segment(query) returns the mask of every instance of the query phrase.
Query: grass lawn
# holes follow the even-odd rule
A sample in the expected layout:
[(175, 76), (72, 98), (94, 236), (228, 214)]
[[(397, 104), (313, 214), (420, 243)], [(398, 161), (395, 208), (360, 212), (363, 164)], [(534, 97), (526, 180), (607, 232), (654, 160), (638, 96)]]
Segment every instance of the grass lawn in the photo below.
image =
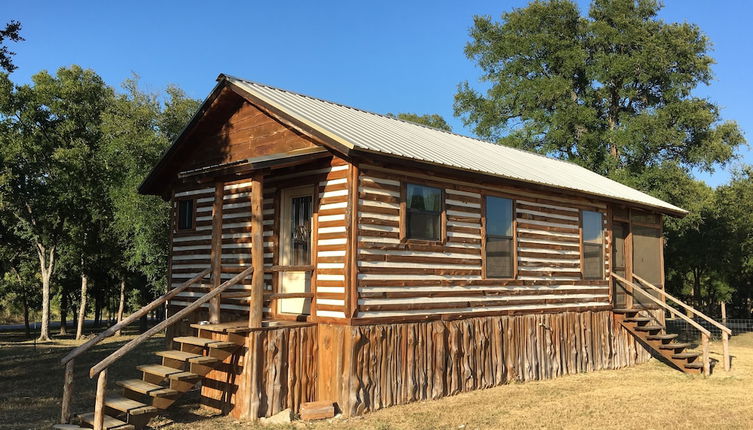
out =
[[(421, 402), (390, 408), (361, 417), (309, 423), (297, 423), (277, 428), (346, 429), (463, 429), (514, 428), (703, 428), (753, 428), (753, 333), (732, 337), (733, 370), (727, 374), (720, 366), (710, 378), (684, 375), (655, 360), (642, 365), (615, 371), (603, 371), (565, 377), (552, 380), (509, 385), (463, 394), (434, 401)], [(57, 362), (76, 342), (65, 340), (46, 345), (15, 341), (3, 333), (0, 337), (0, 429), (47, 428), (58, 419), (63, 371)], [(191, 397), (171, 408), (168, 415), (151, 421), (154, 428), (170, 430), (196, 429), (201, 430), (270, 428), (225, 417), (206, 418), (206, 412), (193, 406)], [(92, 411), (95, 382), (83, 376), (90, 366), (133, 336), (110, 338), (77, 364), (76, 394), (73, 411)], [(163, 338), (154, 338), (119, 362), (110, 370), (110, 381), (137, 376), (134, 365), (154, 361), (150, 353), (163, 347)], [(722, 344), (711, 343), (712, 358), (720, 358)]]

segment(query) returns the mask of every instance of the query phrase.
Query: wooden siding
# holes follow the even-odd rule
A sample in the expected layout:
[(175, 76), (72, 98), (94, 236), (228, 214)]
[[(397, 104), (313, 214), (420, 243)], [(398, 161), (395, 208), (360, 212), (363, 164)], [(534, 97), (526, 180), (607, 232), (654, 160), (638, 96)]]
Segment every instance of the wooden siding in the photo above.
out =
[(186, 170), (236, 161), (271, 154), (288, 152), (293, 150), (317, 146), (310, 139), (271, 117), (257, 107), (245, 101), (240, 96), (227, 89), (216, 102), (216, 108), (208, 114), (190, 135), (187, 143), (191, 149), (185, 152), (186, 156), (181, 162), (181, 170)]
[[(265, 178), (263, 209), (264, 266), (269, 267), (278, 264), (279, 234), (278, 206), (279, 192), (282, 188), (317, 183), (318, 201), (312, 233), (313, 255), (316, 267), (312, 289), (315, 293), (315, 316), (330, 318), (345, 318), (346, 213), (348, 197), (348, 183), (349, 163), (334, 157), (302, 166), (278, 171)], [(250, 204), (251, 182), (248, 178), (216, 185), (222, 187), (221, 256), (221, 281), (229, 279), (251, 264), (251, 237)], [(204, 187), (177, 192), (175, 201), (180, 198), (195, 197), (197, 203), (196, 230), (189, 232), (173, 232), (171, 277), (173, 286), (177, 286), (210, 265), (213, 221), (214, 188)], [(208, 279), (203, 285), (190, 288), (169, 303), (174, 306), (185, 306), (210, 290), (211, 283)], [(222, 298), (221, 310), (249, 312), (249, 297)], [(278, 273), (265, 273), (265, 295), (278, 291)], [(250, 296), (251, 278), (228, 289), (232, 293), (247, 291)], [(269, 300), (265, 300), (264, 313), (267, 318), (276, 315)], [(174, 202), (173, 225), (177, 219), (177, 210)]]
[[(390, 169), (373, 166), (360, 166), (358, 214), (358, 318), (366, 319), (453, 314), (559, 311), (605, 308), (609, 306), (608, 263), (610, 237), (607, 233), (607, 208), (604, 203), (559, 195), (550, 195), (512, 188), (481, 186), (461, 181), (410, 173), (404, 170)], [(503, 196), (515, 200), (515, 223), (517, 275), (514, 279), (484, 279), (482, 271), (483, 260), (482, 201), (485, 195)], [(442, 243), (400, 240), (401, 185), (406, 182), (420, 183), (442, 188), (445, 196), (446, 236)], [(583, 280), (581, 274), (580, 210), (598, 211), (603, 214), (605, 276), (604, 280)]]
[(437, 398), (508, 383), (548, 379), (560, 376), (606, 369), (616, 369), (647, 361), (651, 356), (629, 333), (615, 322), (610, 311), (593, 312), (566, 312), (557, 314), (483, 317), (452, 321), (439, 321), (346, 327), (343, 357), (349, 371), (341, 380), (342, 393), (340, 405), (345, 415), (357, 415), (395, 405)]

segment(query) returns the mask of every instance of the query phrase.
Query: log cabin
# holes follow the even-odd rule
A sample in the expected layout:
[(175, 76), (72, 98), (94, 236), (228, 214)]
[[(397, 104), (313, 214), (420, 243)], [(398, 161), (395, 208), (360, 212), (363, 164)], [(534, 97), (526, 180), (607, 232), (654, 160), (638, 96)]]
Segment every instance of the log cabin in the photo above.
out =
[[(678, 314), (667, 300), (680, 302), (664, 291), (663, 216), (684, 217), (685, 210), (568, 162), (451, 133), (221, 74), (214, 89), (138, 190), (144, 194), (160, 196), (171, 204), (169, 292), (131, 317), (132, 321), (157, 306), (167, 305), (169, 318), (93, 367), (89, 376), (99, 378), (95, 412), (79, 415), (79, 421), (98, 428), (138, 428), (188, 390), (201, 385), (201, 404), (238, 417), (260, 418), (288, 409), (301, 414), (307, 406), (327, 404), (348, 417), (396, 405), (519, 381), (539, 380), (575, 373), (625, 367), (646, 361), (653, 355), (681, 372), (708, 374), (713, 361), (708, 358), (708, 330), (695, 321), (705, 316), (691, 308), (679, 314), (697, 326), (704, 340), (699, 352), (664, 331), (665, 313)], [(166, 328), (169, 348), (158, 353), (161, 363), (140, 365), (141, 379), (118, 381), (123, 396), (104, 397), (108, 367), (142, 340)], [(72, 378), (73, 358), (122, 326), (116, 326), (66, 356), (66, 381)], [(64, 394), (63, 423), (72, 420)]]

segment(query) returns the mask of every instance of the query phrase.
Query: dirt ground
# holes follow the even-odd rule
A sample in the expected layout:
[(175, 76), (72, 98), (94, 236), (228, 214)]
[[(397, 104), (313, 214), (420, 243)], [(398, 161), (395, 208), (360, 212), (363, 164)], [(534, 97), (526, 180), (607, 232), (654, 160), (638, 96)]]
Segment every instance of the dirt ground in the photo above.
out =
[[(172, 430), (194, 429), (200, 430), (277, 428), (344, 429), (435, 429), (568, 428), (753, 428), (753, 333), (732, 337), (733, 370), (728, 373), (719, 367), (710, 378), (685, 375), (655, 360), (630, 368), (569, 376), (552, 380), (509, 385), (468, 393), (433, 401), (419, 402), (378, 411), (361, 417), (306, 423), (296, 422), (283, 426), (267, 427), (226, 417), (209, 417), (207, 412), (194, 406), (190, 396), (170, 409), (168, 415), (152, 420), (152, 428)], [(0, 429), (26, 429), (47, 428), (58, 419), (63, 372), (57, 361), (77, 342), (66, 340), (40, 346), (3, 333), (0, 337)], [(110, 339), (77, 363), (76, 394), (73, 411), (92, 411), (95, 382), (83, 376), (87, 369), (133, 336), (129, 335)], [(149, 361), (152, 352), (163, 347), (163, 338), (154, 338), (111, 368), (111, 380), (135, 376), (134, 365)], [(720, 359), (721, 344), (711, 343), (712, 358)]]

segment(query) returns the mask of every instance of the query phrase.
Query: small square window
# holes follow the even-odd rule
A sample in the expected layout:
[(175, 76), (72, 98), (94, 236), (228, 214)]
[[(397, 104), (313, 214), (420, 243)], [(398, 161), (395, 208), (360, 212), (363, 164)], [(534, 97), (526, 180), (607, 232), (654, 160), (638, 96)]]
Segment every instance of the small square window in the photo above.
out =
[(442, 199), (442, 189), (414, 184), (407, 184), (406, 191), (406, 239), (412, 239), (436, 241), (441, 240)]
[(177, 230), (189, 230), (193, 229), (194, 217), (194, 200), (178, 200), (178, 217)]

